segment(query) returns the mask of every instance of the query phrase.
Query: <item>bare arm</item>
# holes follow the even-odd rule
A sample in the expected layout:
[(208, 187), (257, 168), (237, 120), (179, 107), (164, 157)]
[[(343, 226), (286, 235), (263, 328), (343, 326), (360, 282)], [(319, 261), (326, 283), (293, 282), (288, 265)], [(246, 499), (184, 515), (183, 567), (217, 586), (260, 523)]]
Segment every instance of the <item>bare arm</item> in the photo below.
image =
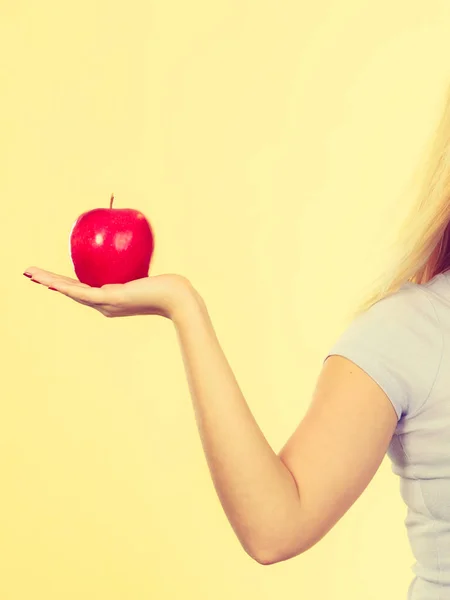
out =
[(224, 510), (231, 525), (246, 552), (261, 564), (269, 564), (277, 559), (283, 551), (283, 544), (292, 545), (292, 539), (286, 539), (285, 532), (289, 531), (294, 538), (298, 527), (296, 519), (300, 512), (299, 495), (293, 476), (270, 446), (256, 422), (242, 394), (217, 338), (204, 303), (196, 292), (187, 293), (173, 319), (181, 349), (199, 432), (214, 485)]
[(80, 303), (94, 308), (107, 317), (142, 315), (158, 315), (171, 319), (175, 325), (181, 349), (202, 443), (216, 490), (226, 514), (244, 549), (261, 564), (270, 564), (291, 558), (311, 548), (330, 530), (352, 505), (372, 479), (384, 457), (397, 424), (397, 414), (383, 389), (361, 368), (343, 356), (333, 355), (326, 360), (319, 375), (308, 411), (278, 455), (273, 452), (253, 418), (218, 342), (203, 300), (186, 278), (173, 274), (161, 275), (139, 279), (125, 284), (92, 288), (76, 280), (31, 266), (25, 274), (37, 282), (50, 287)]
[(342, 356), (330, 356), (322, 366), (308, 411), (280, 452), (276, 454), (269, 445), (252, 415), (217, 339), (204, 302), (193, 289), (172, 315), (178, 336), (201, 439), (215, 488), (229, 521), (246, 552), (261, 564), (270, 564), (288, 559), (303, 553), (316, 544), (350, 508), (374, 477), (386, 453), (397, 423), (397, 417), (389, 398), (377, 383), (358, 366)]

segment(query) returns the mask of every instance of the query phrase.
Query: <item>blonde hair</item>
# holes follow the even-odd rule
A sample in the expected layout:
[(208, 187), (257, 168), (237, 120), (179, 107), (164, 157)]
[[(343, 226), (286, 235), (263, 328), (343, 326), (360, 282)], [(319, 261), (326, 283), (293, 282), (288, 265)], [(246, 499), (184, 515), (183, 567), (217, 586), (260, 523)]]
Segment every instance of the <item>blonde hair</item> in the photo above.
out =
[[(357, 309), (353, 316), (358, 316), (379, 301), (399, 290), (401, 286), (407, 282), (425, 284), (438, 274), (450, 268), (449, 230), (450, 226), (450, 85), (447, 92), (443, 114), (430, 141), (430, 146), (425, 152), (423, 165), (414, 174), (413, 183), (416, 187), (416, 199), (394, 245), (394, 258), (390, 260), (388, 268), (376, 281), (370, 294)], [(418, 187), (416, 181), (419, 175), (420, 181)]]

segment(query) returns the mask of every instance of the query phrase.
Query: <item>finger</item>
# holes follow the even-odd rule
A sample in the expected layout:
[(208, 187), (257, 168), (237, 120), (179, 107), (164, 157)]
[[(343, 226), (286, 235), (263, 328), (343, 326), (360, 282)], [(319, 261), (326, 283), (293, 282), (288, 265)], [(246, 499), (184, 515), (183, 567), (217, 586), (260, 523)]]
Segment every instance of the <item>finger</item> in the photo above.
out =
[(49, 285), (50, 281), (58, 281), (70, 283), (75, 283), (81, 286), (89, 287), (83, 284), (76, 279), (65, 276), (60, 275), (50, 271), (44, 270), (33, 266), (25, 269), (25, 274), (31, 275), (33, 280), (45, 285)]
[(96, 288), (85, 285), (78, 282), (74, 283), (57, 280), (51, 281), (49, 286), (52, 290), (57, 291), (66, 296), (85, 305), (93, 306), (105, 304), (107, 299), (105, 291), (100, 288)]

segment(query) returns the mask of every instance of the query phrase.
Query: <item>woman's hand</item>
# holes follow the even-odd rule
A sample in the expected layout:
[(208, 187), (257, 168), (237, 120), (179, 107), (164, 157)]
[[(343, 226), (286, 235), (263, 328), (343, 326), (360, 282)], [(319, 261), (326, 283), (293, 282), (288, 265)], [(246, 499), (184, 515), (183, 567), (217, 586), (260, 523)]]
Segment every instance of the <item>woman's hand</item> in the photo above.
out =
[(75, 279), (63, 276), (35, 267), (30, 267), (23, 273), (33, 281), (42, 284), (53, 290), (57, 291), (81, 304), (94, 308), (108, 318), (138, 315), (158, 315), (172, 319), (178, 306), (190, 296), (195, 295), (195, 291), (187, 278), (176, 274), (166, 274), (139, 279), (123, 284), (110, 284), (97, 288), (91, 287)]

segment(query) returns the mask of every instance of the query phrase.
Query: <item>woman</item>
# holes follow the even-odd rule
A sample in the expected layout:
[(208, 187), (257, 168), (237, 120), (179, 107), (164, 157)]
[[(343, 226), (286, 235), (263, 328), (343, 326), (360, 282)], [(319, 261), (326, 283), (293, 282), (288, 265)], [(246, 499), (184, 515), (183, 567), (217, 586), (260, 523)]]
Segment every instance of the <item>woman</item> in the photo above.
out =
[(307, 413), (281, 451), (275, 454), (252, 416), (219, 343), (202, 297), (186, 278), (175, 274), (154, 276), (119, 285), (92, 288), (77, 281), (32, 266), (24, 273), (30, 279), (111, 317), (139, 315), (159, 315), (172, 320), (177, 333), (201, 439), (217, 494), (228, 518), (245, 551), (258, 562), (266, 566), (300, 555), (316, 544), (351, 507), (375, 475), (386, 453), (391, 457), (394, 472), (400, 477), (401, 493), (409, 511), (405, 523), (416, 560), (408, 597), (412, 600), (450, 599), (450, 346), (450, 256), (448, 228), (450, 220), (450, 99), (436, 135), (417, 203), (400, 242), (401, 253), (373, 295), (366, 301), (326, 357)]

